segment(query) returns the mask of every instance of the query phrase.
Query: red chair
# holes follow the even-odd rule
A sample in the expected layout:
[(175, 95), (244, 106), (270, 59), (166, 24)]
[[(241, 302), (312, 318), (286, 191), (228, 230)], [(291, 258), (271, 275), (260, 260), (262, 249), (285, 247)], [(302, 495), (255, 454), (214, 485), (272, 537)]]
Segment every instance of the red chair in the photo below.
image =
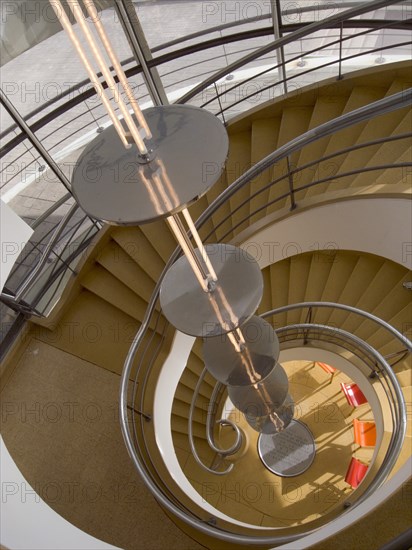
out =
[(334, 374), (337, 372), (337, 369), (325, 363), (321, 362), (315, 362), (315, 364), (319, 365), (325, 372), (331, 375), (330, 382), (331, 384), (332, 382)]
[(345, 477), (345, 482), (349, 484), (353, 488), (357, 488), (362, 481), (368, 469), (368, 465), (361, 462), (356, 458), (352, 457), (350, 464)]
[(376, 445), (376, 426), (374, 422), (361, 421), (357, 419), (353, 419), (354, 434), (354, 438), (355, 442), (361, 447), (370, 447)]
[(356, 407), (368, 402), (366, 398), (358, 386), (354, 383), (341, 383), (340, 386), (346, 398), (349, 405), (353, 407)]

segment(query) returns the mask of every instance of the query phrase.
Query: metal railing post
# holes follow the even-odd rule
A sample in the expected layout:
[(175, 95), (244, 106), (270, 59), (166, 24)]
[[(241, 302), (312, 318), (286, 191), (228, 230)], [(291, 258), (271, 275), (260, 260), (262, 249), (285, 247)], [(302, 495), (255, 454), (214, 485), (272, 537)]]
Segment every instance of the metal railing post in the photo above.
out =
[(226, 126), (226, 122), (225, 117), (222, 106), (216, 82), (214, 82), (214, 86), (219, 105), (220, 111), (220, 113), (222, 117), (224, 125)]
[(339, 54), (338, 73), (338, 80), (340, 80), (343, 78), (342, 73), (342, 60), (343, 40), (343, 20), (340, 24), (340, 31), (339, 50)]
[(135, 7), (130, 0), (115, 0), (115, 8), (120, 20), (134, 55), (136, 59), (142, 68), (145, 82), (154, 105), (167, 105), (169, 102), (159, 75), (156, 68), (149, 68), (148, 61), (152, 59), (151, 52), (147, 44), (144, 33), (135, 11)]
[(288, 156), (287, 155), (286, 160), (288, 173), (289, 193), (291, 204), (290, 211), (292, 211), (296, 209), (297, 205), (295, 201), (295, 195), (293, 177), (291, 170), (290, 157)]
[[(281, 24), (281, 20), (282, 16), (280, 8), (279, 0), (271, 0), (272, 21), (273, 25), (274, 35), (275, 40), (281, 39), (282, 35), (280, 30)], [(283, 93), (287, 94), (288, 91), (287, 86), (285, 61), (284, 50), (282, 45), (278, 50), (278, 60), (280, 61), (280, 65), (278, 69), (279, 78), (283, 83)]]
[(0, 104), (4, 106), (5, 109), (29, 140), (33, 146), (43, 158), (56, 176), (69, 192), (71, 188), (70, 182), (37, 137), (35, 135), (27, 124), (7, 97), (0, 87)]

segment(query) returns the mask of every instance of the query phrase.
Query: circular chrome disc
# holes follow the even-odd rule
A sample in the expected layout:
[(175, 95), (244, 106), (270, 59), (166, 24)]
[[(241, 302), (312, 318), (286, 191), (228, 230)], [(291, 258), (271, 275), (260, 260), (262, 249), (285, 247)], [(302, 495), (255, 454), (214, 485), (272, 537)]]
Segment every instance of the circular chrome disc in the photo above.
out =
[[(200, 286), (186, 258), (182, 257), (173, 264), (164, 278), (160, 291), (160, 300), (162, 309), (165, 316), (180, 332), (199, 337), (215, 336), (232, 331), (250, 318), (258, 306), (263, 295), (263, 278), (257, 262), (245, 251), (232, 245), (220, 244), (212, 244), (205, 247), (211, 262), (217, 274), (218, 280), (215, 290), (209, 293), (205, 292)], [(200, 259), (199, 250), (195, 252)]]
[(272, 472), (282, 477), (290, 477), (299, 475), (305, 472), (311, 465), (314, 459), (316, 452), (316, 448), (313, 436), (308, 427), (300, 421), (292, 420), (285, 430), (275, 434), (261, 434), (258, 439), (258, 449), (259, 455), (264, 465)]
[[(228, 137), (225, 127), (215, 116), (203, 109), (189, 106), (175, 105), (150, 108), (143, 112), (154, 138), (146, 144), (154, 151), (149, 155), (151, 160), (146, 163), (139, 156), (137, 147), (133, 144), (129, 149), (125, 149), (113, 125), (107, 128), (87, 146), (76, 163), (72, 180), (73, 193), (83, 210), (92, 217), (114, 225), (134, 225), (154, 221), (178, 212), (204, 195), (219, 178), (228, 154)], [(156, 180), (159, 174), (163, 183), (160, 190)], [(159, 167), (157, 159), (161, 160), (164, 166), (164, 173)]]
[(230, 341), (227, 335), (205, 339), (203, 346), (205, 366), (217, 380), (225, 384), (240, 386), (255, 384), (268, 376), (273, 369), (279, 356), (279, 341), (271, 325), (257, 316), (253, 316), (244, 323), (241, 329), (246, 342), (246, 349), (241, 353), (237, 352)]

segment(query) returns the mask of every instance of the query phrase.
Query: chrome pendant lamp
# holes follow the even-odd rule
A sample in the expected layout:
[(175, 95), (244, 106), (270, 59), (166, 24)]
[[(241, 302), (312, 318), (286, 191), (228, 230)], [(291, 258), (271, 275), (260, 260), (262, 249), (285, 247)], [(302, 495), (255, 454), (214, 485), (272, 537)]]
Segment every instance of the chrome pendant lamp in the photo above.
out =
[[(203, 338), (205, 365), (215, 378), (227, 385), (229, 397), (253, 429), (266, 434), (273, 434), (284, 430), (293, 418), (293, 401), (288, 393), (288, 381), (285, 371), (279, 363), (279, 342), (272, 327), (254, 314), (262, 298), (263, 280), (258, 264), (246, 251), (228, 244), (203, 244), (187, 207), (204, 195), (219, 179), (228, 154), (228, 136), (225, 128), (217, 118), (205, 110), (189, 106), (177, 105), (155, 107), (141, 111), (100, 19), (93, 0), (70, 0), (68, 5), (88, 45), (88, 52), (82, 45), (60, 1), (50, 0), (53, 9), (76, 49), (93, 85), (100, 96), (113, 124), (87, 145), (76, 164), (72, 181), (73, 192), (80, 205), (90, 216), (114, 225), (137, 225), (165, 218), (184, 255), (169, 268), (161, 286), (160, 299), (164, 315), (178, 330), (190, 335)], [(118, 90), (115, 79), (105, 59), (106, 54), (131, 108), (131, 113)], [(105, 91), (93, 68), (93, 63), (99, 68), (107, 84)], [(97, 31), (92, 34), (83, 14), (88, 14)], [(110, 100), (115, 102), (123, 118), (119, 120)], [(205, 170), (205, 166), (213, 166), (215, 170)]]

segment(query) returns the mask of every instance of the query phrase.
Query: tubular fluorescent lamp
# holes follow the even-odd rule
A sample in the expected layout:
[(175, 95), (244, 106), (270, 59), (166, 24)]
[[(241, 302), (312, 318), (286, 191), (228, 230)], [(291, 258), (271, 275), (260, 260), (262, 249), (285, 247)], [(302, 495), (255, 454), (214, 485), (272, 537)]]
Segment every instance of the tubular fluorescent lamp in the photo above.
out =
[(93, 55), (113, 95), (114, 100), (118, 105), (131, 134), (141, 154), (147, 154), (147, 149), (140, 134), (138, 129), (135, 124), (121, 96), (116, 89), (116, 84), (112, 75), (93, 36), (88, 27), (78, 0), (70, 0), (69, 6), (76, 20), (84, 34)]
[(126, 148), (130, 148), (124, 129), (110, 104), (110, 102), (87, 57), (73, 29), (69, 19), (66, 14), (59, 0), (52, 0), (51, 5), (57, 17), (70, 38), (78, 53), (88, 73), (91, 82), (99, 94), (106, 109), (121, 140)]
[[(147, 155), (148, 151), (145, 142), (128, 109), (122, 98), (116, 89), (116, 82), (106, 62), (98, 45), (85, 20), (81, 6), (78, 0), (69, 0), (68, 5), (84, 36), (95, 60), (122, 114), (126, 125), (141, 155)], [(177, 241), (180, 245), (202, 289), (206, 292), (210, 292), (210, 282), (216, 282), (218, 278), (188, 210), (184, 207), (183, 215), (186, 222), (200, 253), (204, 266), (200, 262), (189, 239), (182, 223), (177, 215), (167, 217), (167, 221)], [(123, 126), (117, 117), (103, 88), (59, 0), (52, 0), (51, 4), (59, 20), (75, 47), (88, 73), (90, 80), (100, 94), (103, 103), (124, 146), (130, 148), (126, 132)], [(138, 122), (146, 138), (150, 139), (152, 135), (146, 120), (133, 95), (125, 74), (115, 53), (105, 30), (98, 16), (98, 12), (93, 0), (82, 0), (87, 12), (94, 24), (101, 42), (117, 74), (118, 79), (132, 107)], [(169, 179), (161, 159), (156, 159), (160, 169), (148, 180), (144, 175), (143, 170), (139, 170), (139, 175), (149, 193), (152, 202), (156, 209), (161, 212), (161, 204), (159, 198), (170, 210), (178, 204), (179, 200)], [(222, 290), (217, 286), (217, 297), (210, 295), (212, 307), (223, 321), (217, 300), (220, 300), (222, 305), (234, 321), (236, 319)], [(241, 329), (237, 328), (228, 334), (230, 340), (236, 350), (240, 352), (244, 349), (245, 341)]]
[(131, 88), (127, 80), (127, 78), (115, 53), (105, 30), (101, 22), (96, 8), (94, 4), (93, 0), (84, 0), (84, 3), (91, 18), (94, 23), (102, 43), (104, 46), (110, 60), (117, 74), (119, 80), (129, 100), (140, 126), (144, 129), (147, 139), (151, 139), (152, 135), (145, 118), (140, 109), (137, 101), (133, 95)]

